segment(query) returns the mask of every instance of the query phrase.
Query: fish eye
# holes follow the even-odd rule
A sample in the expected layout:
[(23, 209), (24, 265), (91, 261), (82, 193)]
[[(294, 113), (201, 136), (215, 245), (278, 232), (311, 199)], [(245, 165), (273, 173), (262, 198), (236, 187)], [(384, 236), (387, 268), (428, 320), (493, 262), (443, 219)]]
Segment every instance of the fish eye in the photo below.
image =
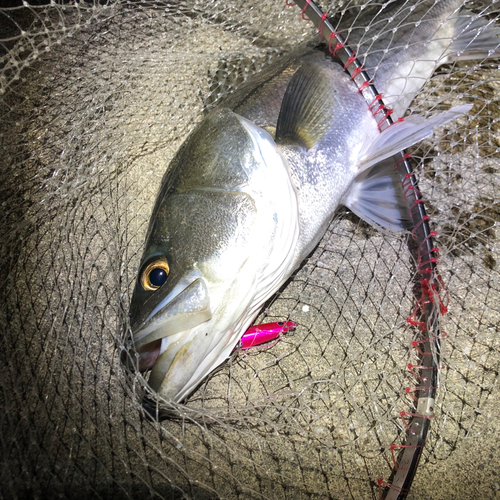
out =
[(163, 257), (152, 262), (146, 266), (142, 273), (141, 278), (141, 284), (144, 290), (149, 291), (154, 291), (158, 289), (166, 282), (169, 272), (169, 267), (168, 262)]

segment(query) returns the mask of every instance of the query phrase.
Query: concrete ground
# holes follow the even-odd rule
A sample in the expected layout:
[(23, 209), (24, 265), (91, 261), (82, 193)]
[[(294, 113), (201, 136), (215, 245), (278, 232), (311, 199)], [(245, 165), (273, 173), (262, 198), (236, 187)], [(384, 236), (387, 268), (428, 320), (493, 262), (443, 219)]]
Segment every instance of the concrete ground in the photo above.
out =
[[(100, 10), (85, 6), (30, 9), (42, 25), (40, 38), (32, 37), (40, 55), (2, 97), (3, 196), (2, 301), (2, 414), (0, 491), (5, 498), (150, 498), (378, 499), (377, 478), (389, 479), (392, 468), (390, 443), (401, 443), (405, 428), (398, 414), (413, 407), (405, 388), (419, 384), (406, 367), (419, 361), (411, 343), (419, 334), (405, 322), (417, 302), (413, 294), (414, 270), (405, 236), (381, 235), (342, 210), (321, 242), (290, 282), (265, 307), (257, 322), (291, 319), (299, 326), (274, 346), (237, 354), (200, 387), (180, 411), (184, 418), (160, 422), (149, 419), (140, 405), (146, 379), (126, 372), (120, 363), (121, 337), (152, 206), (164, 171), (176, 150), (203, 115), (203, 95), (229, 91), (237, 75), (253, 72), (312, 35), (297, 9), (274, 3), (187, 3), (139, 7), (128, 5)], [(413, 155), (426, 157), (420, 176), (441, 251), (440, 270), (449, 295), (449, 311), (442, 319), (443, 339), (439, 396), (428, 442), (408, 499), (443, 499), (500, 498), (498, 428), (500, 343), (499, 339), (498, 206), (499, 73), (495, 63), (446, 67), (422, 97), (424, 104), (436, 96), (475, 102), (470, 117), (425, 142)], [(18, 44), (2, 76), (16, 72), (28, 58)]]

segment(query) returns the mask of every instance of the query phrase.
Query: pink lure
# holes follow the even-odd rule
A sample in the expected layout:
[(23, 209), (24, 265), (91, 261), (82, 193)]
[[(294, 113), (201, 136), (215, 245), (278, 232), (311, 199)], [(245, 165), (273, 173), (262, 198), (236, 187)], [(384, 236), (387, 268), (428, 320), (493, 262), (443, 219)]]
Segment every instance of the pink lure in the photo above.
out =
[(242, 337), (240, 343), (240, 349), (248, 349), (262, 344), (278, 338), (283, 334), (294, 328), (297, 324), (293, 322), (290, 321), (286, 322), (277, 322), (258, 325), (249, 328)]
[[(260, 345), (278, 338), (283, 334), (294, 328), (297, 324), (289, 321), (287, 322), (276, 322), (258, 325), (249, 328), (242, 337), (239, 345), (240, 349), (249, 349)], [(161, 343), (161, 339), (160, 339), (144, 346), (138, 350), (139, 358), (139, 370), (142, 372), (152, 368), (160, 353)]]

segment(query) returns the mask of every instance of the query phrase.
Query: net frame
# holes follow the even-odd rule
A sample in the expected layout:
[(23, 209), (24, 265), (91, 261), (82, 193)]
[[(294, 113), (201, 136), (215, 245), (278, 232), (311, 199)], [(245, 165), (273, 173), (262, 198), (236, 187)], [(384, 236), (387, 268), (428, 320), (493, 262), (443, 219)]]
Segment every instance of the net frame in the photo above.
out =
[[(67, 299), (71, 297), (71, 292), (67, 296), (62, 291), (58, 297), (56, 291), (58, 290), (51, 288), (49, 284), (46, 284), (45, 287), (35, 288), (16, 266), (16, 258), (19, 260), (19, 256), (16, 256), (16, 252), (21, 254), (21, 262), (27, 265), (25, 270), (36, 271), (41, 267), (36, 265), (45, 262), (35, 255), (50, 255), (52, 251), (49, 242), (54, 237), (54, 232), (47, 232), (44, 238), (39, 241), (37, 247), (30, 247), (29, 237), (25, 248), (18, 242), (16, 247), (15, 244), (18, 234), (30, 234), (31, 231), (34, 231), (38, 225), (43, 227), (42, 221), (53, 214), (62, 221), (66, 220), (58, 214), (58, 209), (62, 213), (64, 207), (71, 207), (71, 202), (65, 205), (56, 199), (62, 192), (70, 196), (73, 193), (73, 200), (77, 199), (77, 211), (83, 202), (89, 199), (89, 196), (92, 194), (92, 188), (85, 193), (86, 198), (78, 202), (78, 196), (76, 196), (76, 190), (82, 185), (78, 183), (78, 178), (73, 177), (69, 170), (66, 173), (67, 184), (54, 182), (50, 184), (51, 173), (50, 163), (43, 164), (44, 155), (41, 154), (37, 156), (40, 158), (40, 170), (45, 174), (37, 173), (35, 176), (30, 175), (30, 169), (25, 168), (21, 174), (21, 180), (17, 175), (14, 181), (9, 181), (8, 176), (5, 176), (5, 187), (9, 193), (8, 199), (12, 205), (23, 208), (23, 201), (15, 202), (22, 199), (35, 186), (39, 179), (43, 178), (43, 175), (47, 175), (47, 178), (40, 183), (43, 187), (48, 189), (42, 193), (42, 190), (38, 189), (38, 194), (35, 194), (30, 201), (40, 206), (42, 199), (54, 199), (53, 209), (40, 212), (38, 217), (28, 210), (20, 218), (12, 211), (9, 212), (9, 217), (16, 217), (1, 225), (8, 228), (10, 234), (9, 245), (12, 245), (7, 253), (9, 258), (3, 261), (8, 263), (4, 269), (9, 284), (8, 291), (12, 296), (10, 300), (18, 303), (19, 311), (23, 311), (24, 317), (17, 315), (16, 317), (4, 318), (3, 325), (8, 325), (9, 330), (13, 333), (15, 330), (24, 332), (24, 336), (19, 337), (8, 333), (4, 338), (4, 346), (6, 349), (3, 352), (11, 355), (12, 353), (17, 354), (22, 358), (17, 360), (15, 356), (13, 360), (4, 359), (4, 366), (8, 367), (3, 376), (4, 398), (6, 410), (3, 422), (7, 430), (18, 429), (13, 436), (6, 432), (2, 434), (7, 437), (8, 445), (2, 447), (4, 450), (9, 450), (9, 460), (15, 461), (15, 450), (18, 450), (18, 459), (20, 463), (25, 464), (17, 469), (15, 465), (9, 465), (9, 470), (25, 470), (24, 476), (32, 486), (30, 487), (42, 494), (44, 484), (50, 486), (52, 477), (52, 482), (62, 484), (60, 491), (69, 491), (67, 486), (64, 486), (63, 476), (77, 478), (79, 475), (78, 470), (86, 472), (80, 472), (80, 479), (68, 483), (71, 484), (86, 484), (88, 486), (89, 484), (91, 489), (93, 488), (95, 492), (97, 484), (106, 484), (106, 474), (98, 471), (95, 465), (94, 468), (82, 452), (75, 451), (76, 455), (71, 453), (69, 450), (73, 449), (90, 449), (93, 458), (97, 463), (108, 464), (104, 469), (112, 470), (111, 477), (119, 478), (121, 465), (115, 465), (110, 468), (109, 463), (113, 461), (106, 461), (99, 450), (99, 446), (103, 449), (107, 446), (109, 450), (109, 442), (102, 430), (99, 430), (99, 426), (95, 422), (98, 422), (105, 428), (109, 428), (109, 436), (116, 436), (120, 445), (112, 448), (117, 458), (118, 464), (129, 461), (131, 464), (133, 461), (130, 457), (132, 452), (123, 437), (125, 433), (120, 436), (120, 432), (118, 432), (118, 424), (116, 424), (116, 416), (110, 420), (114, 424), (112, 426), (106, 417), (106, 412), (102, 410), (109, 407), (110, 411), (109, 414), (117, 413), (111, 409), (110, 400), (118, 409), (122, 405), (123, 413), (128, 415), (121, 418), (127, 423), (127, 428), (133, 433), (133, 429), (140, 429), (143, 434), (142, 439), (139, 431), (137, 431), (137, 438), (139, 442), (149, 441), (147, 446), (143, 446), (141, 461), (138, 462), (144, 464), (140, 468), (123, 466), (123, 470), (135, 471), (137, 482), (130, 480), (123, 483), (129, 485), (123, 488), (124, 495), (133, 495), (134, 488), (138, 488), (137, 483), (144, 485), (144, 491), (158, 491), (158, 482), (155, 483), (144, 478), (151, 478), (155, 474), (146, 471), (156, 467), (158, 475), (164, 478), (164, 482), (175, 485), (180, 485), (187, 480), (189, 487), (182, 487), (183, 492), (189, 491), (191, 496), (196, 496), (196, 480), (190, 479), (188, 469), (185, 468), (184, 474), (179, 471), (177, 476), (173, 473), (166, 474), (163, 467), (157, 457), (150, 458), (151, 448), (153, 447), (153, 443), (159, 442), (152, 433), (151, 429), (148, 427), (150, 424), (143, 422), (139, 423), (131, 415), (141, 415), (141, 409), (137, 406), (136, 402), (139, 399), (137, 393), (141, 394), (140, 382), (136, 381), (129, 385), (130, 381), (124, 375), (121, 376), (116, 364), (110, 363), (111, 369), (107, 372), (99, 372), (97, 368), (101, 364), (103, 366), (109, 363), (109, 360), (116, 360), (116, 356), (103, 349), (100, 357), (88, 347), (88, 351), (82, 349), (82, 340), (85, 339), (88, 345), (89, 337), (85, 337), (82, 333), (77, 333), (77, 339), (81, 341), (69, 341), (66, 344), (69, 345), (69, 351), (73, 349), (73, 357), (67, 353), (59, 358), (67, 360), (58, 368), (51, 366), (51, 361), (54, 363), (57, 356), (57, 331), (44, 328), (52, 321), (54, 324), (61, 324), (62, 318), (57, 316), (59, 314), (59, 308), (53, 317), (47, 313), (40, 314), (40, 305), (34, 302), (31, 314), (24, 305), (21, 307), (21, 304), (30, 286), (34, 289), (33, 295), (38, 296), (46, 294), (48, 296), (56, 293), (55, 304), (66, 304), (70, 312), (69, 316), (72, 316), (74, 324), (77, 325), (76, 331), (83, 332), (87, 325), (86, 322), (89, 319), (78, 320), (78, 306), (75, 306), (71, 313), (71, 308)], [(328, 246), (329, 243), (324, 243), (309, 260), (311, 262), (316, 259), (316, 263), (312, 264), (312, 272), (302, 270), (295, 278), (299, 281), (293, 286), (297, 287), (304, 283), (304, 295), (309, 294), (309, 297), (315, 297), (315, 292), (309, 289), (314, 287), (312, 281), (323, 279), (320, 274), (326, 271), (332, 272), (333, 267), (329, 267), (329, 262), (335, 262), (335, 250), (332, 246)], [(485, 338), (481, 327), (477, 328), (484, 338), (484, 341), (479, 338), (472, 348), (482, 353), (479, 357), (486, 355), (486, 361), (482, 361), (483, 365), (487, 368), (483, 373), (484, 396), (474, 396), (474, 391), (480, 386), (472, 384), (474, 390), (464, 388), (464, 394), (468, 395), (472, 403), (475, 397), (481, 402), (481, 398), (491, 394), (497, 383), (497, 379), (494, 377), (495, 359), (493, 354), (488, 355), (489, 350), (493, 346), (495, 348), (490, 339)], [(465, 243), (470, 243), (482, 235), (487, 235), (488, 231), (494, 231), (494, 229), (490, 229), (488, 221), (494, 220), (495, 203), (486, 202), (483, 206), (480, 203), (475, 213), (486, 222), (481, 229), (481, 225), (475, 226), (466, 215), (457, 219), (462, 227), (459, 232), (467, 240)], [(308, 420), (302, 416), (301, 426), (290, 417), (284, 425), (281, 423), (278, 425), (272, 421), (263, 411), (256, 420), (255, 425), (263, 427), (263, 421), (271, 428), (273, 427), (276, 431), (285, 428), (288, 432), (295, 431), (305, 439), (312, 427), (300, 427), (304, 424), (303, 420)], [(267, 363), (276, 364), (276, 359), (282, 358), (284, 360), (288, 354), (281, 352), (265, 352), (258, 355), (250, 354), (245, 359), (245, 363), (253, 363), (254, 372), (261, 373), (266, 369), (260, 368)], [(191, 431), (186, 431), (181, 424), (175, 424), (172, 426), (176, 430), (165, 431), (165, 428), (159, 425), (153, 428), (160, 434), (167, 437), (165, 439), (169, 439), (169, 446), (176, 450), (179, 441), (182, 442), (185, 439), (185, 442), (188, 443), (187, 437)], [(68, 430), (59, 431), (56, 422), (56, 418), (51, 416), (57, 414), (57, 402), (61, 402), (59, 410), (61, 414), (68, 416), (70, 422), (86, 421), (87, 425), (92, 424), (93, 434), (87, 430), (82, 423), (75, 424), (76, 437), (72, 440), (69, 437)], [(459, 339), (456, 345), (454, 343), (450, 349), (451, 354), (447, 357), (451, 359), (450, 367), (453, 373), (449, 375), (450, 382), (461, 373), (461, 366), (466, 366), (460, 346), (460, 342), (463, 342), (463, 339)], [(308, 312), (301, 310), (302, 303), (293, 298), (287, 299), (292, 296), (292, 291), (282, 293), (278, 301), (290, 301), (299, 306), (299, 312), (304, 314), (301, 324), (298, 325), (303, 329), (297, 331), (296, 336), (290, 337), (290, 341), (297, 340), (297, 337), (303, 335), (304, 337), (313, 336), (305, 326), (309, 320), (306, 318)], [(220, 423), (222, 428), (233, 429), (241, 422), (251, 420), (250, 417), (241, 416), (235, 408), (232, 415), (225, 417), (218, 415), (215, 420)], [(99, 182), (109, 187), (113, 185), (113, 182), (120, 182), (115, 179), (119, 179), (119, 168), (116, 169), (116, 173), (103, 170), (102, 172), (99, 172), (99, 162), (94, 163), (93, 167), (101, 174), (95, 182), (95, 186), (99, 186)], [(112, 259), (109, 262), (103, 263), (101, 268), (101, 276), (112, 276), (114, 281), (110, 283), (120, 282), (116, 278), (120, 273), (118, 271), (119, 268), (121, 273), (121, 263), (119, 258), (114, 262)], [(216, 444), (213, 445), (216, 448), (219, 446), (219, 453), (223, 454), (223, 450), (229, 449), (224, 446), (222, 437), (218, 441), (217, 434), (219, 431), (215, 431), (213, 425), (206, 424), (206, 427), (199, 426)], [(75, 296), (85, 289), (86, 284), (100, 280), (87, 269), (83, 272), (83, 268), (79, 272), (80, 276), (86, 276), (79, 285), (77, 283)], [(458, 250), (456, 248), (456, 239), (452, 243), (446, 243), (446, 238), (453, 238), (453, 232), (450, 234), (449, 231), (444, 233), (446, 237), (444, 246), (445, 249), (451, 249), (447, 253), (446, 258), (450, 257), (462, 262), (462, 266), (467, 259), (453, 256), (451, 252), (460, 251), (460, 244)], [(490, 283), (488, 286), (491, 291), (487, 295), (493, 295), (495, 288), (493, 282), (487, 276), (488, 264), (482, 263), (483, 272), (481, 273), (480, 280), (474, 286), (485, 286), (480, 283)], [(174, 469), (181, 470), (180, 464), (190, 460), (177, 451), (172, 454), (174, 458), (162, 457), (164, 460), (170, 461)], [(115, 339), (109, 336), (109, 329), (100, 337), (97, 333), (97, 328), (91, 329), (95, 335), (92, 338), (107, 346), (114, 345)], [(497, 314), (491, 302), (491, 299), (486, 299), (489, 311), (483, 317), (489, 317), (488, 322), (479, 320), (479, 324), (495, 325), (495, 314)], [(331, 228), (327, 236), (331, 236), (342, 228), (347, 235), (352, 235), (352, 226), (347, 225), (345, 220), (338, 223), (337, 229)], [(253, 489), (249, 485), (256, 484), (250, 479), (247, 481), (238, 480), (238, 474), (235, 472), (229, 475), (237, 483), (240, 485), (241, 491), (246, 491), (245, 488)], [(447, 141), (450, 149), (457, 148), (456, 143), (460, 143), (461, 139), (458, 139), (456, 130), (450, 130)], [(40, 464), (44, 463), (40, 457), (27, 460), (26, 455), (28, 450), (33, 452), (34, 457), (48, 456), (53, 457), (49, 460), (50, 465), (44, 469), (42, 464), (42, 472), (40, 472)], [(481, 421), (479, 414), (473, 417), (468, 417), (465, 420), (457, 417), (458, 422), (471, 422), (466, 425), (468, 429), (473, 429), (474, 422)], [(258, 433), (250, 433), (251, 427), (244, 426), (239, 431), (241, 436), (260, 441), (255, 437)], [(82, 20), (88, 15), (95, 22), (95, 9), (89, 11), (80, 5), (76, 11), (82, 12)], [(110, 381), (109, 388), (105, 389), (102, 399), (96, 386), (101, 380)], [(127, 400), (117, 404), (113, 391), (119, 391), (130, 396)], [(68, 388), (63, 382), (55, 385), (51, 390), (49, 382), (57, 380), (57, 373), (61, 379), (65, 377), (71, 382)], [(105, 287), (101, 287), (100, 291), (94, 292), (93, 300), (95, 301), (98, 294), (105, 294), (113, 290), (113, 285), (109, 284)], [(461, 298), (462, 289), (455, 283), (451, 295), (455, 301)], [(470, 302), (477, 302), (478, 298), (472, 292), (473, 288), (467, 288), (464, 293)], [(340, 466), (340, 470), (343, 470), (347, 476), (357, 469), (354, 460), (352, 466)], [(66, 461), (61, 460), (61, 454), (57, 460), (54, 458), (62, 452), (54, 452), (58, 445), (62, 449), (67, 451)], [(254, 458), (248, 459), (248, 464), (254, 467), (264, 462), (260, 462), (257, 454), (251, 455)], [(82, 410), (80, 417), (78, 412), (71, 413), (69, 402), (74, 401)], [(52, 276), (56, 276), (55, 267), (47, 266), (44, 271), (46, 275), (54, 279)], [(35, 330), (31, 330), (30, 318), (38, 317), (37, 333), (33, 333)], [(185, 419), (194, 422), (192, 425), (198, 425), (199, 419), (193, 416), (189, 418), (189, 409), (183, 409), (187, 416)], [(33, 137), (40, 142), (38, 151), (45, 151), (46, 154), (51, 150), (43, 145), (43, 137), (41, 139), (36, 139), (34, 132)], [(481, 137), (476, 139), (481, 144), (481, 151), (485, 151), (487, 147), (492, 147), (486, 144), (485, 139)], [(121, 219), (113, 214), (111, 218), (124, 225), (131, 224), (127, 219)], [(261, 466), (256, 468), (261, 471), (259, 473), (261, 484), (265, 484), (264, 472), (265, 467)], [(368, 232), (369, 230), (359, 223), (355, 222), (355, 231)], [(239, 458), (235, 458), (233, 464), (234, 470), (237, 468), (234, 464), (245, 461), (244, 453), (242, 451)], [(279, 483), (286, 486), (286, 481), (283, 479), (286, 475), (283, 471), (287, 468), (283, 466), (281, 477), (276, 478)], [(296, 390), (295, 394), (291, 391), (290, 398), (300, 401), (301, 390)], [(81, 390), (84, 386), (88, 388), (96, 387), (92, 402), (92, 394)], [(31, 388), (24, 385), (22, 381), (23, 376), (27, 381), (35, 381), (34, 387)], [(79, 364), (75, 357), (80, 352), (87, 361)], [(125, 298), (118, 300), (119, 307), (126, 309), (127, 301)], [(262, 495), (266, 491), (263, 486), (254, 487), (253, 490)], [(75, 259), (85, 259), (86, 252), (80, 253), (75, 251)], [(366, 245), (376, 247), (376, 237), (370, 235), (370, 242)], [(79, 247), (75, 244), (74, 245), (68, 244), (66, 249), (62, 248), (61, 251), (67, 250), (71, 254), (72, 249)], [(319, 454), (327, 454), (329, 448), (326, 445), (321, 447)], [(23, 111), (21, 107), (13, 107), (12, 109), (20, 114), (29, 112)], [(120, 198), (116, 194), (109, 194), (115, 204)], [(33, 352), (33, 343), (37, 345), (38, 342), (40, 349), (36, 354)], [(303, 473), (305, 477), (315, 475), (311, 469)], [(442, 175), (441, 172), (446, 172), (446, 169), (440, 171), (436, 167), (429, 168), (428, 173), (437, 170)], [(103, 13), (102, 22), (104, 27), (107, 18), (109, 21), (113, 16), (107, 17)], [(289, 411), (294, 408), (291, 405), (287, 408), (286, 404), (282, 404), (283, 410)], [(444, 224), (439, 219), (446, 221), (444, 216), (438, 214), (438, 224), (441, 222), (441, 226)], [(94, 370), (94, 373), (104, 373), (104, 375), (98, 375), (98, 380), (96, 383), (92, 370)], [(487, 135), (487, 128), (483, 125), (481, 127), (482, 135)], [(353, 247), (361, 243), (354, 238), (351, 239)], [(366, 250), (365, 262), (370, 262), (369, 251)], [(94, 418), (86, 406), (95, 408)], [(212, 481), (217, 482), (219, 476), (214, 471)], [(91, 260), (98, 264), (100, 257), (92, 256)], [(310, 411), (311, 420), (314, 420), (315, 414), (318, 414), (317, 411)], [(471, 408), (474, 404), (464, 402), (464, 408)], [(488, 153), (490, 158), (498, 152), (493, 145), (493, 153)], [(30, 138), (29, 132), (22, 132), (20, 136)], [(101, 325), (106, 322), (106, 315), (101, 315)], [(488, 401), (484, 402), (482, 408), (486, 409), (490, 407)], [(92, 475), (89, 476), (89, 471), (95, 470), (93, 479), (89, 481), (89, 477), (92, 477)], [(105, 240), (106, 232), (104, 230), (102, 236), (97, 235), (96, 237)], [(13, 482), (12, 478), (7, 478), (6, 485), (10, 485)], [(300, 454), (300, 448), (295, 452), (295, 461)], [(455, 418), (453, 415), (460, 414), (451, 411), (449, 419)], [(227, 377), (227, 372), (216, 375), (218, 377)], [(358, 407), (356, 411), (358, 415), (363, 415), (362, 410)], [(21, 491), (14, 485), (10, 492)], [(320, 377), (317, 378), (313, 385), (319, 386)], [(285, 456), (287, 452), (275, 451), (277, 458), (282, 452)], [(390, 466), (391, 458), (387, 452), (387, 463)], [(133, 280), (133, 271), (123, 271), (130, 272), (129, 280)], [(99, 133), (99, 128), (91, 129), (92, 133)], [(201, 416), (208, 419), (209, 423), (214, 419), (210, 415), (208, 417)], [(137, 248), (129, 251), (132, 254), (139, 252)], [(264, 406), (266, 403), (270, 410), (269, 401), (264, 398)], [(366, 474), (372, 478), (379, 476), (377, 474)], [(495, 246), (491, 254), (495, 260)], [(33, 257), (30, 259), (25, 258), (30, 252)], [(120, 294), (115, 290), (114, 295), (109, 296), (116, 297)], [(64, 339), (59, 332), (59, 337), (64, 345)], [(326, 261), (326, 267), (317, 263)], [(306, 410), (307, 405), (300, 406), (302, 410)], [(285, 440), (282, 438), (275, 441), (281, 443)], [(323, 253), (329, 257), (330, 261), (323, 257)], [(309, 358), (306, 359), (311, 366), (314, 367)], [(479, 114), (478, 121), (485, 119)], [(355, 286), (351, 287), (351, 291), (356, 292)], [(55, 335), (52, 337), (46, 334), (52, 332)], [(52, 429), (53, 437), (49, 431), (43, 429)], [(293, 311), (294, 305), (290, 304), (290, 310)], [(296, 353), (298, 348), (296, 346), (292, 348)], [(266, 356), (266, 363), (260, 358)], [(84, 241), (83, 248), (89, 246)], [(348, 279), (340, 283), (350, 283)], [(166, 453), (158, 452), (158, 457)], [(58, 470), (66, 470), (63, 475)], [(84, 113), (85, 107), (81, 107), (81, 112)], [(33, 121), (38, 117), (32, 114)], [(403, 388), (406, 382), (399, 383)], [(446, 454), (443, 452), (443, 445), (441, 445), (441, 453)], [(347, 479), (347, 483), (356, 481)], [(71, 389), (73, 391), (72, 395), (67, 389)], [(376, 485), (373, 485), (375, 492), (377, 490)], [(342, 238), (342, 234), (334, 234)], [(178, 431), (181, 438), (176, 437)], [(202, 457), (203, 453), (199, 452), (199, 457)], [(216, 398), (213, 398), (209, 401), (214, 402)], [(51, 142), (57, 144), (57, 139)], [(175, 139), (178, 145), (180, 139)], [(355, 284), (355, 278), (350, 282)], [(205, 396), (205, 401), (211, 398)], [(321, 461), (316, 457), (316, 463)], [(290, 470), (289, 476), (294, 476)], [(195, 410), (197, 401), (194, 400)], [(423, 189), (426, 192), (431, 192), (430, 190)], [(112, 237), (108, 241), (115, 241)], [(45, 332), (44, 335), (40, 335), (40, 332)], [(411, 345), (411, 342), (407, 342), (406, 345)], [(275, 348), (283, 349), (278, 345)], [(96, 214), (100, 211), (94, 209)], [(66, 264), (70, 263), (69, 259), (66, 261)], [(148, 467), (146, 463), (152, 462)], [(267, 308), (272, 309), (272, 304)], [(78, 54), (75, 50), (75, 58)], [(80, 132), (83, 138), (85, 134)], [(28, 165), (24, 159), (24, 165)], [(241, 361), (235, 361), (237, 365)], [(206, 461), (200, 458), (200, 462)], [(331, 463), (337, 463), (333, 459)], [(87, 151), (91, 152), (90, 146)], [(14, 297), (15, 294), (19, 296), (16, 298)], [(429, 455), (432, 457), (432, 450)], [(485, 98), (485, 103), (489, 98)], [(129, 134), (129, 138), (134, 137)], [(140, 222), (136, 224), (140, 227)], [(479, 236), (473, 237), (477, 233)], [(262, 443), (267, 440), (262, 439)], [(352, 464), (348, 460), (346, 463)], [(179, 486), (174, 486), (176, 490)], [(82, 380), (78, 381), (79, 376)], [(435, 449), (436, 445), (430, 450)], [(107, 178), (112, 180), (103, 180)], [(467, 212), (467, 210), (458, 213)], [(56, 339), (56, 343), (54, 344), (54, 339)], [(371, 348), (374, 349), (374, 343)], [(69, 424), (66, 424), (65, 430)], [(310, 429), (306, 432), (304, 429)], [(314, 436), (314, 430), (311, 433)], [(36, 13), (37, 9), (33, 8)], [(311, 278), (312, 273), (315, 275)], [(86, 365), (89, 367), (85, 370)], [(202, 398), (199, 396), (198, 401)], [(11, 120), (15, 124), (15, 120)], [(17, 271), (13, 272), (13, 268)], [(36, 354), (40, 356), (38, 359)], [(38, 377), (40, 380), (36, 382)], [(237, 448), (233, 446), (233, 450)], [(103, 494), (101, 490), (99, 494)], [(47, 99), (48, 97), (46, 94), (45, 97)], [(90, 214), (92, 209), (89, 209)], [(62, 281), (58, 282), (61, 285)], [(175, 426), (178, 425), (178, 430)], [(69, 443), (73, 442), (72, 446)], [(14, 481), (14, 484), (19, 484)], [(51, 356), (54, 358), (53, 362)], [(48, 479), (41, 479), (41, 478), (48, 478)], [(325, 490), (318, 490), (318, 491), (325, 491)], [(61, 10), (56, 11), (59, 13)], [(234, 367), (231, 369), (236, 370)], [(43, 395), (41, 400), (40, 396)], [(22, 106), (18, 104), (16, 106)], [(85, 146), (85, 140), (83, 144)], [(57, 175), (55, 177), (57, 181)], [(453, 320), (451, 320), (453, 326)]]

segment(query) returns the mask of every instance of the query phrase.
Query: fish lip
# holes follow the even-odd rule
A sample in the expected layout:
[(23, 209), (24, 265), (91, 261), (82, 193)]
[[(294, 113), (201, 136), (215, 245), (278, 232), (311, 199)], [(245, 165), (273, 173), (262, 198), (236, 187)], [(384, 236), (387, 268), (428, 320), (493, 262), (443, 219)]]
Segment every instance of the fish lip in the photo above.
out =
[(137, 325), (131, 327), (132, 335), (130, 346), (137, 350), (146, 345), (157, 340), (174, 335), (181, 332), (190, 330), (212, 318), (212, 312), (210, 306), (210, 296), (207, 284), (200, 272), (196, 270), (177, 283), (167, 295), (158, 302), (148, 316)]

